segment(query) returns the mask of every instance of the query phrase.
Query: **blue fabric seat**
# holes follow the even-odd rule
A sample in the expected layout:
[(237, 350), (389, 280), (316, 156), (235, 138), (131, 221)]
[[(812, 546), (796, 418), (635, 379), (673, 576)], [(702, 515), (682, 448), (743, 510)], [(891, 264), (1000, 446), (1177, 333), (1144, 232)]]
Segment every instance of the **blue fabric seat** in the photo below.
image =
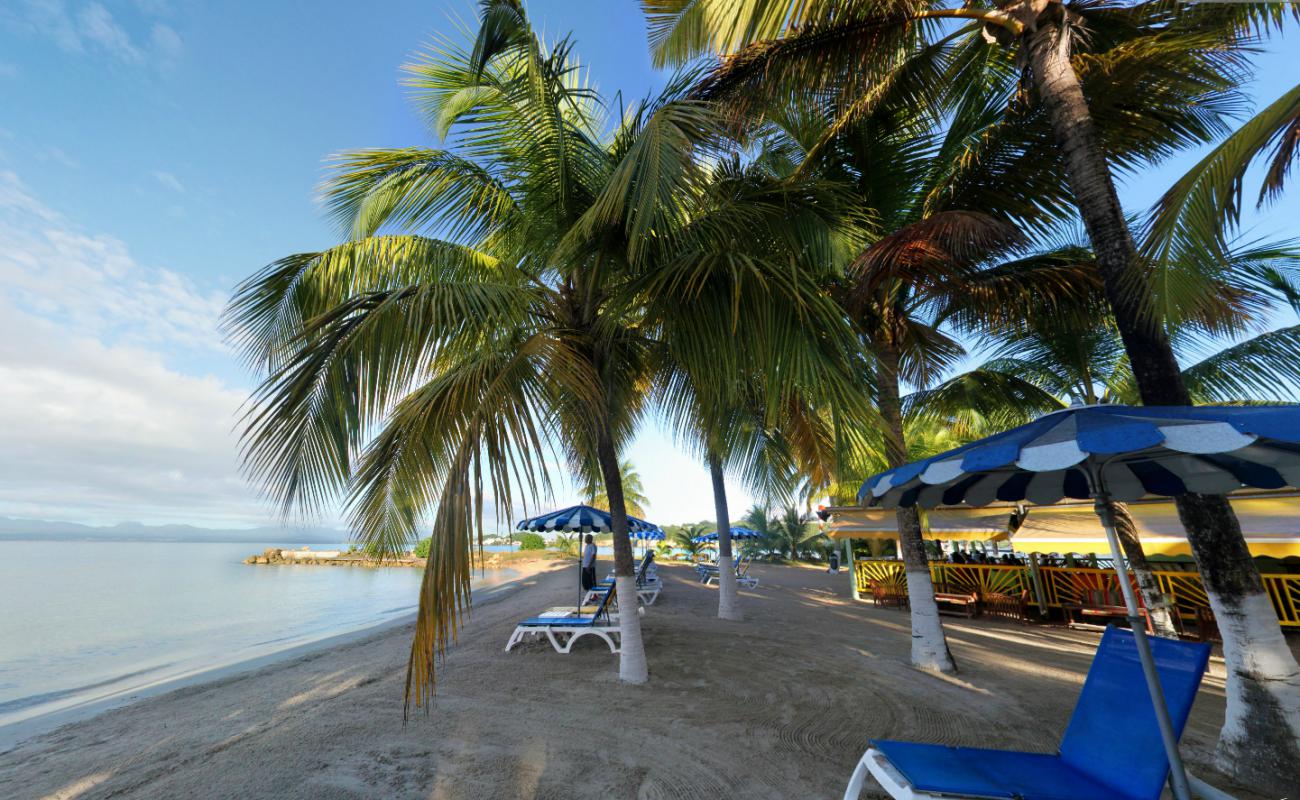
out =
[(608, 620), (608, 608), (610, 600), (616, 590), (611, 586), (603, 589), (600, 602), (594, 614), (573, 616), (555, 617), (536, 617), (523, 620), (518, 625), (522, 627), (562, 627), (566, 628), (589, 627), (593, 626), (603, 617)]
[[(1144, 681), (1133, 632), (1109, 626), (1103, 637), (1057, 754), (1037, 754), (892, 741), (874, 740), (870, 742), (917, 791), (973, 797), (1033, 800), (1159, 800), (1169, 769), (1152, 703)], [(1150, 642), (1175, 732), (1181, 736), (1208, 661), (1210, 645), (1153, 638)]]
[[(646, 581), (646, 575), (649, 566), (653, 559), (653, 552), (647, 551), (638, 567), (635, 577), (637, 586), (642, 586)], [(605, 589), (615, 585), (614, 581), (607, 580), (596, 583), (593, 588), (600, 589)]]
[(517, 624), (524, 626), (537, 627), (588, 627), (595, 624), (596, 617), (539, 617), (527, 619)]

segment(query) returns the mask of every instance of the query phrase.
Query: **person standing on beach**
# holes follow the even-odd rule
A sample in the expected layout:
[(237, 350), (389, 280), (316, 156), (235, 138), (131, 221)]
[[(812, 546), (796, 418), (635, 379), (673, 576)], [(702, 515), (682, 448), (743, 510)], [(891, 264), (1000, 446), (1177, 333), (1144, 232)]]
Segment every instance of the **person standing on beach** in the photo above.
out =
[(588, 591), (596, 585), (596, 570), (595, 566), (597, 551), (593, 535), (589, 533), (585, 537), (585, 544), (583, 548), (581, 562), (581, 583), (583, 591)]

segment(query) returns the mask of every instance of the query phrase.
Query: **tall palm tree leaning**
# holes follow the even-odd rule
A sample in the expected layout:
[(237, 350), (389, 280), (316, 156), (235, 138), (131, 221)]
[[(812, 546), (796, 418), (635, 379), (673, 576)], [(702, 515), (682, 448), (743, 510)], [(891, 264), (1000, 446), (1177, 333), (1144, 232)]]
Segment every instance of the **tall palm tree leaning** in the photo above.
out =
[[(1096, 255), (1097, 270), (1131, 364), (1141, 401), (1150, 405), (1189, 405), (1192, 400), (1152, 299), (1143, 265), (1116, 191), (1108, 156), (1128, 165), (1212, 138), (1222, 126), (1211, 122), (1217, 101), (1232, 95), (1248, 66), (1246, 51), (1262, 28), (1282, 25), (1286, 4), (1181, 4), (1152, 0), (1136, 4), (1066, 3), (1056, 0), (1012, 0), (986, 8), (925, 0), (643, 0), (656, 59), (662, 63), (710, 51), (735, 54), (719, 68), (729, 85), (764, 94), (837, 88), (853, 96), (845, 108), (869, 107), (874, 89), (902, 70), (922, 30), (946, 18), (967, 24), (964, 36), (976, 47), (981, 40), (1002, 51), (984, 60), (989, 64), (1010, 53), (1022, 64), (1033, 90), (1026, 103), (1010, 106), (1007, 116), (1045, 114), (1057, 150), (1039, 166), (1061, 168)], [(1216, 753), (1218, 766), (1242, 781), (1265, 790), (1281, 790), (1292, 765), (1300, 762), (1300, 668), (1286, 643), (1231, 506), (1223, 496), (1187, 494), (1176, 503), (1224, 640), (1229, 702)], [(1118, 98), (1143, 97), (1143, 109), (1124, 111), (1132, 118), (1151, 117), (1128, 137), (1094, 119), (1094, 106), (1118, 112)], [(1195, 101), (1161, 119), (1152, 111), (1179, 91)], [(1088, 51), (1096, 70), (1074, 51)], [(1193, 109), (1203, 114), (1199, 122), (1187, 113)]]
[[(797, 284), (800, 273), (788, 263), (730, 262), (731, 245), (757, 229), (788, 230), (795, 239), (839, 213), (834, 201), (791, 185), (707, 191), (713, 175), (696, 152), (719, 137), (722, 126), (708, 103), (682, 98), (683, 78), (609, 128), (599, 99), (585, 84), (566, 38), (545, 49), (517, 0), (482, 0), (478, 32), (471, 46), (440, 40), (407, 70), (416, 105), (448, 149), (365, 150), (341, 155), (325, 188), (326, 201), (351, 238), (333, 249), (288, 256), (241, 284), (226, 315), (231, 337), (265, 378), (251, 400), (244, 442), (245, 467), (285, 507), (323, 508), (344, 495), (355, 535), (374, 549), (393, 553), (407, 548), (427, 515), (433, 518), (432, 546), (422, 582), (416, 631), (408, 664), (406, 704), (422, 705), (434, 689), (435, 667), (467, 609), (475, 532), (481, 541), (486, 498), (504, 515), (518, 491), (534, 502), (549, 486), (545, 463), (558, 447), (576, 475), (597, 463), (610, 507), (617, 589), (633, 599), (635, 575), (618, 459), (645, 408), (663, 335), (687, 335), (722, 354), (729, 340), (707, 326), (692, 331), (692, 320), (727, 319), (727, 311), (773, 301), (774, 288)], [(619, 677), (635, 684), (648, 679), (639, 614), (623, 614)], [(825, 317), (787, 294), (763, 331), (775, 340), (791, 334), (798, 319)], [(670, 328), (661, 323), (672, 307), (710, 312), (685, 314)], [(805, 382), (825, 365), (809, 362)]]

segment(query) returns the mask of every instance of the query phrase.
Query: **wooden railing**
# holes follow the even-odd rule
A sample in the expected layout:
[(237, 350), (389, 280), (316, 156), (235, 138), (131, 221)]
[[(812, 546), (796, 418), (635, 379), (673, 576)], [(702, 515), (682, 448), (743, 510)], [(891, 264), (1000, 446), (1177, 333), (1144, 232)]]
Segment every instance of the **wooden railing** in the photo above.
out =
[[(1034, 582), (1032, 569), (1026, 566), (930, 563), (931, 579), (959, 591), (973, 592), (982, 597), (989, 593), (1016, 595), (1027, 589), (1030, 604), (1038, 607), (1040, 595), (1048, 608), (1059, 608), (1065, 605), (1086, 604), (1099, 595), (1113, 597), (1116, 605), (1121, 603), (1117, 576), (1112, 570), (1078, 567), (1037, 567), (1038, 585)], [(1195, 621), (1198, 609), (1209, 609), (1208, 599), (1197, 572), (1156, 570), (1154, 574), (1162, 590), (1172, 601), (1181, 618)], [(1263, 582), (1282, 626), (1300, 628), (1300, 574), (1263, 574)], [(870, 596), (870, 582), (875, 581), (907, 589), (902, 561), (865, 559), (854, 561), (854, 573), (859, 592), (865, 597)]]

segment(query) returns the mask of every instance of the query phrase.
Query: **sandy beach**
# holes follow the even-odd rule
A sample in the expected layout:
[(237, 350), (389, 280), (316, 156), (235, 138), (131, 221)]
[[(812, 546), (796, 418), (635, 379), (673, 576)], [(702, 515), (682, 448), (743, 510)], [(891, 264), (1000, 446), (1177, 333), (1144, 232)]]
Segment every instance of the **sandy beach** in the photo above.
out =
[[(0, 798), (496, 798), (725, 798), (839, 797), (866, 740), (875, 737), (1050, 751), (1065, 727), (1099, 634), (981, 619), (947, 621), (949, 640), (962, 672), (954, 678), (931, 677), (907, 666), (909, 631), (904, 613), (851, 600), (847, 577), (796, 567), (755, 566), (761, 587), (742, 593), (747, 621), (733, 624), (716, 619), (716, 589), (700, 586), (686, 566), (663, 566), (666, 590), (643, 619), (652, 681), (636, 688), (618, 683), (615, 657), (591, 638), (564, 657), (537, 643), (501, 652), (515, 621), (542, 607), (569, 601), (573, 568), (549, 562), (479, 606), (440, 671), (439, 693), (430, 713), (417, 712), (404, 727), (400, 710), (409, 632), (404, 625), (208, 683), (183, 688), (62, 727), (0, 754)], [(1253, 800), (1206, 766), (1223, 714), (1223, 662), (1215, 657), (1182, 742), (1191, 770), (1246, 800)]]

